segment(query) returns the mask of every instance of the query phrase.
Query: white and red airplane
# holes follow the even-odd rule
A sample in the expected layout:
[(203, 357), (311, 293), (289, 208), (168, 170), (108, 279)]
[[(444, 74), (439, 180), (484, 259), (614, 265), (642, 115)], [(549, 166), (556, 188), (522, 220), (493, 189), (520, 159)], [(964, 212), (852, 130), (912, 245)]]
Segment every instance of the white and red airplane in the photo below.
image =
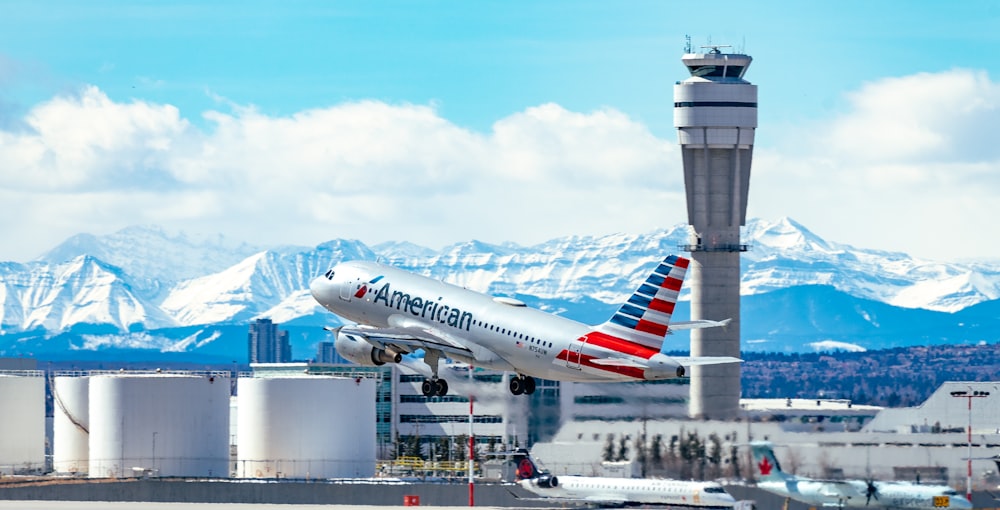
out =
[(512, 454), (516, 469), (515, 480), (519, 486), (536, 495), (555, 501), (582, 503), (592, 505), (617, 507), (647, 505), (666, 505), (670, 507), (732, 509), (737, 502), (718, 482), (704, 481), (684, 481), (669, 479), (647, 479), (596, 477), (569, 475), (556, 476), (542, 471), (536, 466), (527, 450), (520, 449)]
[(449, 391), (447, 381), (438, 377), (438, 363), (442, 356), (478, 367), (518, 373), (510, 381), (510, 390), (514, 395), (534, 393), (536, 377), (553, 381), (612, 382), (656, 380), (684, 377), (686, 366), (741, 362), (735, 357), (670, 357), (660, 352), (666, 334), (671, 330), (725, 326), (729, 321), (702, 320), (670, 323), (671, 317), (689, 260), (671, 255), (660, 263), (607, 323), (591, 326), (529, 307), (516, 299), (490, 296), (371, 261), (343, 261), (310, 283), (311, 294), (319, 304), (342, 318), (358, 324), (334, 328), (336, 350), (343, 357), (361, 365), (374, 366), (401, 361), (403, 355), (422, 349), (432, 376), (421, 385), (424, 396), (445, 395)]

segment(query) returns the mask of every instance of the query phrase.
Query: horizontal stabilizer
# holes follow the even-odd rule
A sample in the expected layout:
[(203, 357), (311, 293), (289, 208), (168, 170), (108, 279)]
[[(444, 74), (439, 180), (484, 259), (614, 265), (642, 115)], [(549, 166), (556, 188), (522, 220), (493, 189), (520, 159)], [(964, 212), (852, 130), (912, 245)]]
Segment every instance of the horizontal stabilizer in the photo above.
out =
[(718, 327), (725, 327), (731, 322), (731, 318), (720, 321), (706, 320), (680, 321), (671, 322), (669, 326), (670, 330), (685, 330)]
[(672, 359), (684, 366), (694, 366), (711, 365), (733, 363), (743, 363), (742, 359), (734, 357), (722, 356), (700, 357), (681, 357), (671, 356)]

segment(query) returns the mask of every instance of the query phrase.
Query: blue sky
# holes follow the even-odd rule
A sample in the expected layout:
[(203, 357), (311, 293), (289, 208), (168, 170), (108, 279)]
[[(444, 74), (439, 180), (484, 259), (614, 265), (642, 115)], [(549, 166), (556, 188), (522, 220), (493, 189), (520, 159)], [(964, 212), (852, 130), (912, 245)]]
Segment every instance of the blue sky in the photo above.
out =
[(25, 241), (0, 245), (0, 260), (29, 260), (76, 232), (104, 234), (134, 223), (151, 223), (194, 234), (220, 232), (236, 240), (310, 245), (339, 236), (369, 241), (406, 240), (432, 247), (469, 239), (530, 244), (557, 236), (646, 231), (685, 222), (680, 165), (672, 119), (672, 85), (687, 76), (679, 61), (688, 34), (694, 44), (729, 44), (755, 57), (746, 79), (759, 86), (759, 121), (748, 213), (768, 220), (789, 215), (829, 240), (944, 260), (958, 256), (1000, 258), (994, 223), (1000, 215), (1000, 147), (978, 127), (995, 129), (999, 116), (1000, 4), (993, 2), (616, 2), (557, 1), (449, 2), (94, 2), (5, 1), (0, 22), (0, 199), (19, 212), (0, 219), (0, 235)]

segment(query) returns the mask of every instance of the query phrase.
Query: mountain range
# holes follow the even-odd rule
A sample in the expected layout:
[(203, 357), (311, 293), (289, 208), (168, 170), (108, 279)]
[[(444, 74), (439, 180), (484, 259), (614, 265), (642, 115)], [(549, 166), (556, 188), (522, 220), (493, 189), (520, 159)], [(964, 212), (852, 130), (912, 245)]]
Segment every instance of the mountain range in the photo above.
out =
[[(313, 247), (288, 246), (264, 247), (227, 241), (224, 237), (193, 238), (152, 226), (133, 226), (106, 236), (77, 234), (31, 262), (0, 262), (0, 355), (67, 359), (72, 358), (173, 356), (188, 359), (246, 361), (246, 324), (257, 318), (269, 318), (291, 332), (294, 358), (311, 359), (318, 341), (329, 340), (322, 327), (339, 325), (338, 318), (318, 307), (308, 292), (308, 282), (342, 259), (376, 260), (490, 294), (514, 296), (533, 306), (589, 323), (604, 322), (664, 255), (678, 252), (691, 236), (686, 224), (647, 233), (563, 237), (533, 246), (470, 241), (435, 250), (400, 241), (369, 246), (357, 240), (336, 239)], [(797, 352), (838, 349), (861, 350), (913, 345), (995, 343), (1000, 337), (1000, 260), (943, 262), (918, 259), (903, 253), (863, 249), (824, 240), (790, 218), (773, 221), (751, 219), (742, 234), (750, 249), (741, 256), (742, 334), (744, 350)], [(669, 337), (664, 350), (687, 350), (686, 335)], [(686, 284), (675, 316), (681, 321), (689, 315)]]

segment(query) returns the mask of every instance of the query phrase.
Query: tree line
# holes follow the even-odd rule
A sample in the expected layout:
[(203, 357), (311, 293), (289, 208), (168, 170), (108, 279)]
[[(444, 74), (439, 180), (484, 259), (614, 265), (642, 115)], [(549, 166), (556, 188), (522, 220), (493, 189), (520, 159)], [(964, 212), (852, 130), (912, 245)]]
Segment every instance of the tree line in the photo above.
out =
[(721, 478), (739, 479), (744, 476), (745, 459), (741, 459), (738, 446), (739, 436), (735, 431), (721, 437), (714, 432), (703, 438), (695, 431), (686, 431), (682, 428), (679, 433), (667, 437), (662, 434), (657, 434), (647, 438), (645, 434), (607, 434), (602, 453), (602, 460), (608, 462), (633, 461), (640, 467), (642, 477), (655, 476), (687, 480), (713, 480)]

